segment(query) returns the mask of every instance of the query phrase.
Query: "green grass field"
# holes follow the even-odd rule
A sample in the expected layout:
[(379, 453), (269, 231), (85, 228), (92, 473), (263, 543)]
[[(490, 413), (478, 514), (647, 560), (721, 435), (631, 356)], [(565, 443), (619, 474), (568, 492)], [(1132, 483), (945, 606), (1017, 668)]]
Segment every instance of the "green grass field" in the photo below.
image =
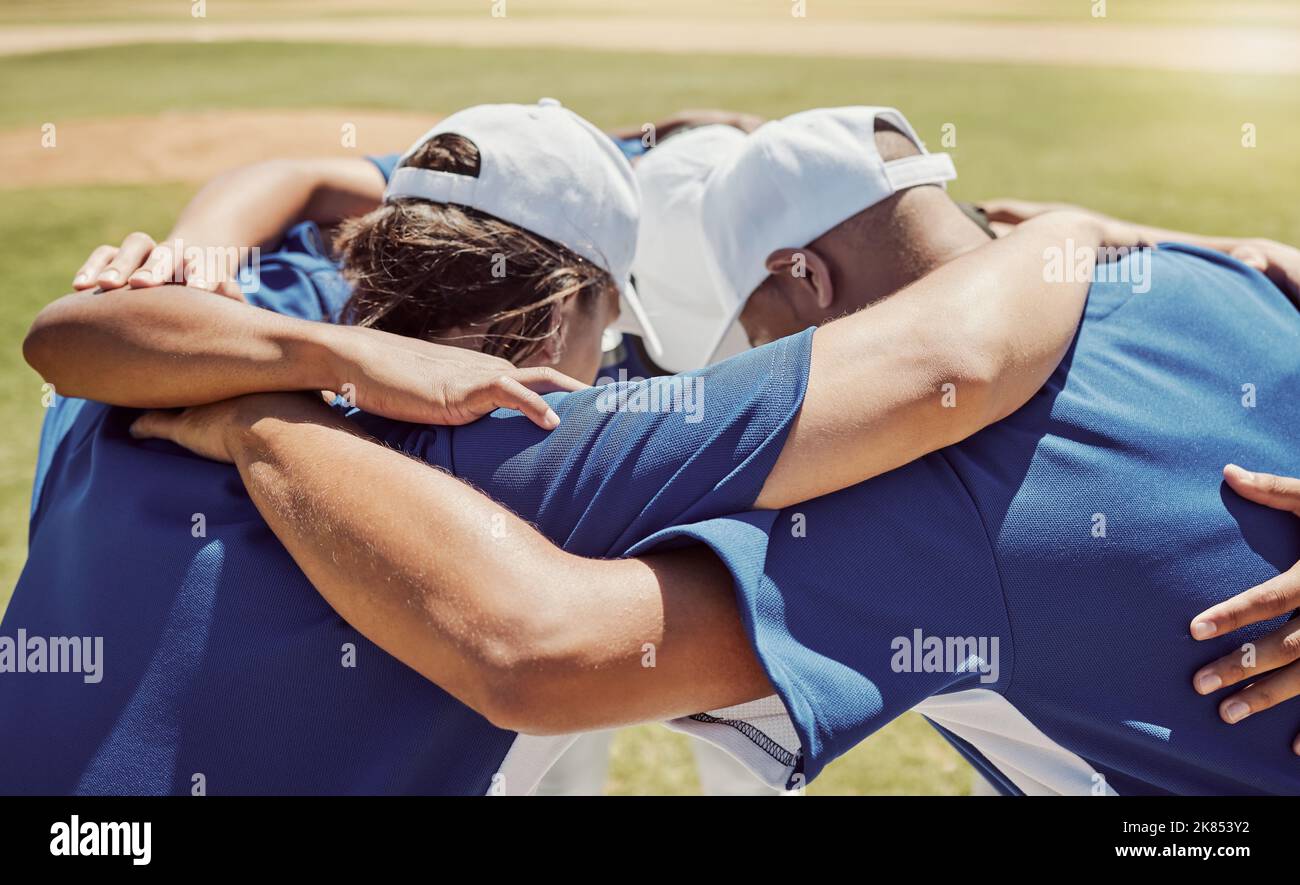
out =
[[(815, 0), (807, 4), (809, 16), (838, 20), (924, 20), (1014, 22), (1077, 22), (1091, 19), (1093, 0), (1003, 0), (999, 4), (972, 0)], [(341, 0), (216, 0), (208, 4), (207, 18), (235, 21), (389, 17), (399, 18), (481, 16), (489, 13), (490, 0), (439, 0), (434, 10), (426, 0), (375, 0), (363, 4)], [(789, 15), (792, 0), (714, 0), (705, 7), (692, 0), (507, 0), (508, 16), (521, 18), (596, 17), (619, 18), (646, 17), (674, 18), (689, 15), (742, 19)], [(1249, 3), (1225, 4), (1216, 0), (1130, 0), (1108, 3), (1106, 17), (1112, 21), (1149, 24), (1221, 24), (1226, 21), (1257, 26), (1298, 22), (1297, 10), (1286, 0), (1255, 0)], [(153, 22), (182, 21), (191, 18), (191, 3), (180, 0), (120, 0), (110, 3), (87, 0), (8, 0), (0, 6), (0, 22), (12, 24)]]
[[(673, 56), (536, 51), (440, 50), (395, 46), (281, 45), (254, 43), (113, 48), (0, 59), (0, 128), (29, 130), (37, 140), (42, 122), (183, 110), (234, 108), (319, 108), (445, 111), (484, 100), (529, 100), (551, 93), (603, 125), (639, 123), (687, 106), (730, 106), (773, 116), (819, 104), (880, 103), (902, 107), (934, 148), (946, 123), (956, 125), (954, 155), (962, 177), (953, 192), (964, 199), (1003, 195), (1066, 200), (1168, 226), (1300, 241), (1300, 205), (1293, 194), (1300, 172), (1300, 81), (1282, 78), (835, 59)], [(18, 342), (40, 306), (64, 292), (75, 268), (92, 247), (138, 228), (162, 234), (193, 187), (163, 182), (153, 186), (19, 189), (0, 192), (0, 265), (8, 310), (0, 324), (0, 608), (6, 602), (24, 558), (27, 498), (41, 411), (41, 380), (22, 363)], [(962, 793), (969, 787), (969, 769), (919, 718), (910, 715), (839, 761), (811, 788), (812, 793)], [(615, 793), (682, 793), (697, 789), (681, 738), (648, 727), (625, 732), (618, 744), (609, 788)], [(1241, 147), (1241, 126), (1257, 127), (1258, 147)], [(26, 3), (0, 8), (0, 18), (21, 18)]]

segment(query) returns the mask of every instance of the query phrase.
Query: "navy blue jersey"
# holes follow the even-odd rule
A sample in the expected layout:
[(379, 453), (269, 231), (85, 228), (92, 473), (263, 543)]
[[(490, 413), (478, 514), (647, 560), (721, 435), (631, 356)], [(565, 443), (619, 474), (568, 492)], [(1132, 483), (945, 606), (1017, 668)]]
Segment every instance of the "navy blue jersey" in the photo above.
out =
[[(1264, 276), (1220, 254), (1168, 245), (1151, 257), (1149, 292), (1118, 280), (1093, 284), (1080, 332), (1064, 362), (1026, 407), (963, 443), (856, 487), (777, 513), (754, 513), (667, 533), (709, 541), (734, 571), (748, 630), (783, 703), (759, 710), (779, 727), (782, 707), (794, 732), (742, 746), (770, 778), (814, 778), (825, 764), (904, 711), (917, 707), (1005, 787), (1024, 793), (1300, 793), (1300, 765), (1289, 747), (1300, 726), (1300, 704), (1286, 704), (1230, 727), (1219, 719), (1216, 700), (1195, 695), (1190, 680), (1200, 666), (1279, 626), (1277, 621), (1198, 644), (1187, 632), (1194, 615), (1300, 561), (1300, 520), (1240, 499), (1221, 480), (1222, 465), (1231, 462), (1267, 472), (1300, 475), (1300, 314)], [(685, 727), (734, 742), (735, 728), (751, 719), (745, 709), (685, 721)]]
[[(291, 794), (527, 792), (567, 740), (527, 738), (496, 728), (363, 638), (328, 608), (259, 516), (233, 467), (199, 459), (166, 442), (133, 440), (126, 430), (138, 412), (60, 397), (46, 415), (35, 480), (28, 559), (0, 628), (33, 666), (0, 676), (0, 793)], [(549, 397), (564, 423), (548, 435), (514, 412), (499, 412), (472, 425), (453, 429), (422, 427), (357, 416), (372, 434), (463, 477), (501, 501), (570, 551), (614, 557), (656, 530), (750, 507), (774, 462), (804, 394), (811, 348), (810, 331), (693, 376)], [(348, 292), (328, 258), (304, 235), (287, 238), (291, 251), (265, 256), (253, 304), (317, 320), (335, 316)], [(27, 651), (61, 637), (84, 637), (103, 646), (95, 671), (51, 672)], [(674, 400), (673, 384), (693, 386), (691, 399)], [(683, 409), (638, 409), (638, 403), (682, 403)]]

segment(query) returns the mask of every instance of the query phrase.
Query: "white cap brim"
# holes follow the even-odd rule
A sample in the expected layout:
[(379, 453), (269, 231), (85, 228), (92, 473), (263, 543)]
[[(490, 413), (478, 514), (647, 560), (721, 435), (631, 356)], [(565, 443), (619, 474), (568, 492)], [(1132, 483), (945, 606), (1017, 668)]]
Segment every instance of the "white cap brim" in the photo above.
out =
[(657, 360), (663, 356), (663, 345), (649, 318), (630, 278), (620, 284), (620, 318), (610, 327), (618, 331), (637, 335), (642, 338), (651, 357)]
[[(748, 339), (739, 323), (739, 317), (745, 306), (745, 301), (740, 301), (731, 308), (729, 313), (708, 321), (712, 330), (710, 336), (696, 358), (692, 360), (693, 364), (700, 367), (707, 366), (740, 352), (748, 348)], [(725, 344), (732, 335), (739, 333), (744, 342), (744, 348), (723, 350)]]

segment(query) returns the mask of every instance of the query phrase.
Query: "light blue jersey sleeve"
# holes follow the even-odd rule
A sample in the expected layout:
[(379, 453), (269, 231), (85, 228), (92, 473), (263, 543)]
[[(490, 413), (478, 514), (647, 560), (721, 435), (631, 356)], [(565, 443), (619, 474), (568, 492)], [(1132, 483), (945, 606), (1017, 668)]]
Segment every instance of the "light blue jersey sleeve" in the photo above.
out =
[[(710, 546), (731, 571), (742, 616), (751, 641), (795, 732), (785, 742), (790, 786), (815, 778), (828, 763), (929, 696), (971, 688), (1001, 691), (1009, 682), (1013, 666), (1010, 628), (991, 546), (971, 498), (942, 455), (936, 454), (850, 489), (777, 512), (752, 512), (670, 529), (634, 547), (634, 554), (697, 540)], [(691, 729), (731, 750), (761, 775), (753, 757), (776, 756), (771, 744), (781, 744), (780, 727), (756, 738), (753, 733), (764, 726), (742, 707), (723, 716), (692, 717)]]
[(288, 230), (282, 247), (261, 258), (256, 268), (244, 274), (241, 283), (246, 300), (250, 305), (270, 310), (283, 315), (315, 321), (336, 322), (352, 292), (350, 286), (333, 260), (328, 257), (318, 228), (313, 222), (303, 222)]
[(392, 153), (381, 155), (368, 155), (366, 159), (376, 166), (386, 183), (390, 178), (396, 166), (402, 155), (398, 153)]
[(620, 556), (638, 541), (662, 529), (748, 509), (756, 499), (783, 446), (806, 390), (813, 332), (808, 330), (694, 373), (603, 386), (547, 397), (562, 423), (549, 434), (515, 411), (500, 410), (468, 426), (449, 429), (400, 424), (362, 415), (353, 416), (367, 430), (385, 442), (427, 462), (444, 467), (513, 510), (566, 550), (588, 556)]
[[(311, 320), (337, 322), (351, 293), (351, 288), (333, 257), (323, 234), (313, 221), (301, 221), (286, 231), (278, 247), (260, 258), (256, 265), (242, 269), (240, 283), (248, 303), (286, 315)], [(365, 157), (387, 181), (401, 156), (395, 153)]]
[(648, 151), (648, 147), (643, 140), (641, 136), (629, 137), (620, 137), (610, 136), (629, 162), (645, 155)]

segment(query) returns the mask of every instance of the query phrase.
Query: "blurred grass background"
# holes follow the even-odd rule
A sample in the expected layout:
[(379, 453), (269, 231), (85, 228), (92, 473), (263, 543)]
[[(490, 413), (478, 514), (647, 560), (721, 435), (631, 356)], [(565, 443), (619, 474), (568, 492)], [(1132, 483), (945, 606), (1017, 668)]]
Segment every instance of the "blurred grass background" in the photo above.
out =
[[(1090, 16), (1094, 0), (810, 0), (810, 14), (825, 18), (860, 20), (1073, 22)], [(208, 15), (234, 21), (250, 21), (385, 17), (402, 18), (478, 16), (486, 13), (490, 0), (366, 0), (212, 0)], [(508, 15), (523, 18), (597, 17), (620, 18), (652, 17), (673, 18), (696, 16), (739, 19), (789, 15), (792, 0), (712, 0), (707, 4), (686, 0), (507, 0)], [(1114, 21), (1149, 24), (1218, 25), (1231, 15), (1232, 22), (1251, 25), (1294, 24), (1300, 21), (1300, 8), (1287, 0), (1125, 0), (1107, 2), (1106, 18)], [(150, 22), (175, 21), (191, 18), (191, 3), (186, 0), (118, 0), (104, 3), (91, 0), (3, 0), (0, 4), (0, 24)]]
[[(39, 135), (42, 122), (210, 109), (307, 108), (444, 112), (481, 101), (528, 101), (551, 94), (603, 126), (636, 125), (686, 107), (721, 106), (777, 116), (818, 104), (890, 103), (903, 109), (934, 148), (946, 123), (956, 126), (953, 153), (961, 175), (952, 192), (965, 200), (1004, 195), (1071, 201), (1165, 226), (1300, 241), (1300, 151), (1300, 78), (1014, 65), (708, 55), (253, 43), (117, 47), (0, 58), (0, 129)], [(38, 308), (67, 289), (73, 271), (92, 248), (137, 228), (161, 234), (196, 187), (163, 181), (146, 185), (7, 189), (0, 193), (0, 260), (6, 308), (0, 322), (0, 612), (7, 601), (24, 559), (27, 501), (41, 414), (41, 380), (23, 364), (18, 343)], [(909, 715), (834, 763), (809, 793), (966, 793), (971, 772), (919, 718)], [(684, 738), (649, 725), (624, 732), (616, 745), (608, 790), (614, 794), (687, 793), (699, 790)], [(1056, 20), (1087, 15), (1076, 0), (987, 4), (941, 0), (901, 3), (818, 0), (820, 10), (851, 17), (996, 17)], [(11, 0), (0, 5), (0, 22), (28, 23), (175, 18), (188, 15), (188, 3), (116, 3)], [(416, 15), (428, 13), (426, 4), (391, 2), (363, 5), (275, 1), (223, 3), (230, 16)], [(512, 0), (510, 14), (688, 15), (694, 3), (534, 3)], [(1139, 21), (1220, 22), (1228, 13), (1224, 4), (1149, 0), (1112, 6), (1113, 14)], [(1247, 22), (1294, 22), (1295, 4), (1257, 3), (1230, 7)], [(774, 4), (733, 2), (725, 7), (736, 16), (766, 14)], [(455, 2), (439, 5), (439, 13), (484, 14), (485, 3)], [(1241, 126), (1256, 126), (1259, 146), (1242, 148)], [(149, 139), (148, 126), (130, 137)]]

